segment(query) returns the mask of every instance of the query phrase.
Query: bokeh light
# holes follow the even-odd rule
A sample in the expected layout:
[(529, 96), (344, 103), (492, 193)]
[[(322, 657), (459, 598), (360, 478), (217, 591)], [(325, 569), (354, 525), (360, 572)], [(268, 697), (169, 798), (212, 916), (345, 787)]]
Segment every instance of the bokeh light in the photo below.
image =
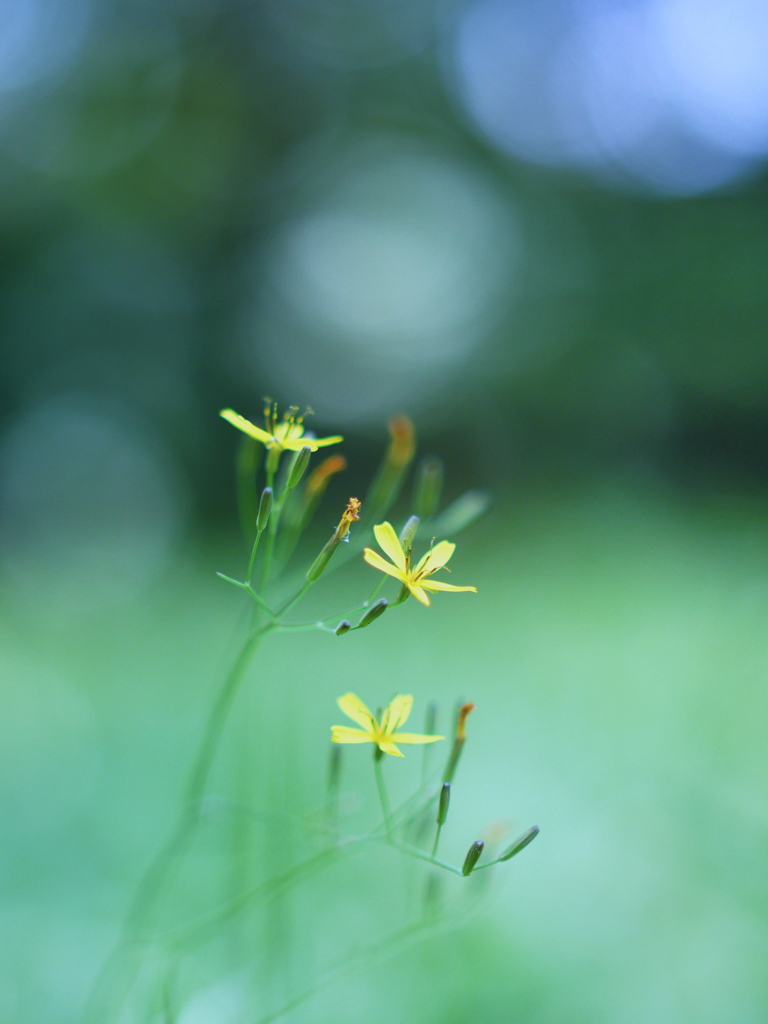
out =
[(183, 67), (177, 39), (170, 21), (148, 27), (127, 26), (100, 39), (98, 45), (91, 47), (59, 83), (54, 93), (31, 93), (19, 104), (0, 132), (0, 145), (16, 160), (44, 174), (56, 177), (96, 177), (104, 174), (134, 157), (152, 141), (169, 118), (180, 84)]
[(341, 420), (379, 421), (393, 405), (417, 405), (424, 412), (439, 406), (441, 394), (475, 355), (494, 322), (501, 301), (509, 302), (519, 279), (523, 247), (515, 215), (489, 178), (472, 165), (438, 149), (384, 137), (366, 141), (343, 154), (336, 165), (322, 168), (319, 187), (308, 195), (303, 215), (288, 222), (276, 234), (263, 257), (268, 267), (253, 323), (247, 325), (246, 350), (260, 339), (253, 352), (288, 394), (314, 394), (316, 404), (335, 407)]
[(466, 9), (456, 28), (453, 62), (457, 94), (474, 121), (492, 142), (516, 157), (540, 163), (583, 168), (604, 181), (635, 182), (667, 194), (693, 194), (717, 188), (755, 170), (768, 151), (768, 74), (763, 56), (768, 46), (768, 11), (755, 0), (693, 2), (689, 0), (645, 0), (629, 5), (594, 3), (583, 0), (549, 0), (539, 4), (520, 4), (505, 0), (482, 0)]
[[(6, 94), (42, 83), (67, 67), (81, 51), (92, 12), (89, 0), (5, 0), (0, 13), (0, 93)], [(7, 94), (0, 102), (0, 122), (9, 98)]]
[(130, 601), (159, 578), (168, 565), (184, 521), (185, 501), (178, 470), (159, 444), (151, 440), (146, 431), (86, 396), (66, 396), (45, 402), (20, 416), (5, 437), (0, 454), (0, 528), (3, 573), (9, 585), (34, 608), (42, 600), (66, 619)]

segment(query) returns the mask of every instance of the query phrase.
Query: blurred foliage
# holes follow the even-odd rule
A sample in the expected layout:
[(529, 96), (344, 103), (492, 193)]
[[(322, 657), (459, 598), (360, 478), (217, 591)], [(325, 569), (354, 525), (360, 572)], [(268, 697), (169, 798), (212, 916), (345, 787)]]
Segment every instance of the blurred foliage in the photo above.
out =
[[(448, 877), (445, 893), (476, 905), (470, 921), (378, 966), (345, 971), (290, 1019), (358, 1021), (362, 1004), (371, 1020), (464, 1020), (480, 1011), (499, 1022), (523, 1011), (529, 1020), (717, 1022), (760, 1019), (767, 996), (764, 864), (768, 830), (763, 730), (768, 551), (764, 503), (713, 502), (705, 511), (658, 489), (651, 494), (606, 487), (586, 493), (530, 494), (524, 508), (504, 494), (486, 529), (493, 547), (477, 533), (460, 546), (481, 592), (473, 603), (410, 607), (349, 638), (300, 634), (290, 645), (268, 644), (239, 703), (212, 793), (232, 792), (269, 814), (305, 813), (322, 801), (328, 727), (339, 717), (334, 698), (351, 683), (370, 700), (397, 680), (420, 676), (418, 703), (437, 699), (443, 724), (458, 697), (477, 701), (445, 836), (445, 856), (457, 857), (502, 814), (513, 834), (535, 819), (543, 833), (519, 858), (494, 870), (492, 893)], [(112, 942), (129, 893), (166, 830), (215, 685), (231, 655), (238, 597), (211, 574), (233, 557), (231, 548), (189, 550), (173, 577), (116, 616), (105, 612), (69, 626), (26, 610), (4, 593), (2, 771), (6, 830), (3, 852), (3, 1016), (16, 1021), (76, 1021), (88, 985)], [(420, 898), (415, 875), (394, 851), (385, 850), (304, 884), (263, 930), (249, 930), (249, 962), (179, 1015), (179, 1021), (219, 1020), (231, 1003), (234, 1020), (252, 1019), (316, 976), (356, 936), (372, 940)], [(186, 872), (189, 910), (214, 899), (222, 853), (203, 839)], [(265, 836), (258, 821), (247, 832), (253, 857), (273, 865), (301, 853), (302, 839), (277, 818)], [(352, 755), (343, 774), (346, 813), (356, 817), (374, 791)], [(394, 787), (419, 770), (420, 758), (397, 761), (388, 774)], [(212, 830), (230, 820), (212, 797)], [(335, 600), (347, 600), (348, 590), (332, 580), (325, 586)], [(235, 953), (211, 946), (211, 967)], [(234, 815), (232, 842), (242, 842), (243, 824)], [(236, 861), (226, 871), (252, 870)]]
[[(482, 205), (469, 218), (506, 208), (512, 220), (478, 257), (499, 282), (462, 329), (467, 339), (443, 365), (425, 336), (403, 349), (400, 402), (441, 445), (482, 449), (481, 483), (488, 483), (500, 458), (504, 472), (558, 473), (563, 459), (590, 467), (640, 459), (665, 472), (692, 459), (718, 474), (734, 463), (763, 479), (768, 349), (763, 340), (767, 290), (764, 178), (697, 197), (661, 197), (500, 156), (474, 133), (443, 73), (452, 26), (463, 8), (446, 12), (430, 3), (366, 5), (302, 3), (249, 5), (207, 2), (153, 9), (135, 2), (82, 2), (49, 27), (32, 19), (16, 42), (19, 84), (5, 86), (6, 112), (0, 127), (2, 233), (2, 385), (6, 420), (63, 392), (97, 396), (115, 408), (127, 408), (163, 439), (192, 481), (197, 513), (222, 516), (227, 506), (213, 497), (225, 477), (226, 434), (202, 426), (210, 410), (231, 404), (253, 414), (267, 391), (287, 401), (316, 403), (322, 430), (350, 403), (362, 428), (373, 432), (389, 410), (377, 408), (375, 349), (325, 349), (326, 326), (302, 326), (296, 315), (271, 308), (282, 287), (280, 250), (302, 219), (353, 201), (364, 140), (378, 139), (382, 155), (411, 152), (413, 185), (439, 169), (434, 185), (444, 216), (468, 197)], [(411, 301), (387, 262), (370, 266), (388, 306)], [(336, 266), (350, 303), (373, 302), (366, 277), (359, 296), (348, 291), (356, 282)], [(471, 247), (472, 220), (453, 225)], [(388, 240), (374, 230), (369, 244), (379, 248)], [(334, 259), (325, 242), (315, 259)], [(348, 182), (333, 200), (332, 181)], [(65, 40), (54, 47), (56, 24)]]
[[(762, 156), (710, 189), (678, 196), (628, 176), (532, 162), (498, 148), (471, 118), (455, 75), (453, 37), (469, 3), (174, 0), (12, 0), (0, 20), (0, 400), (0, 765), (3, 814), (0, 1018), (19, 1024), (75, 1021), (136, 881), (166, 828), (214, 686), (228, 659), (240, 605), (212, 572), (227, 568), (235, 547), (233, 437), (214, 414), (224, 405), (257, 415), (264, 395), (315, 407), (317, 433), (344, 432), (350, 469), (330, 484), (329, 505), (366, 490), (387, 414), (403, 410), (416, 420), (423, 451), (450, 461), (452, 494), (479, 485), (495, 491), (495, 513), (461, 549), (481, 592), (472, 607), (416, 608), (345, 640), (301, 636), (287, 654), (266, 648), (267, 672), (284, 687), (267, 701), (249, 691), (218, 775), (267, 811), (314, 807), (336, 696), (354, 680), (362, 696), (420, 673), (420, 701), (476, 700), (466, 791), (485, 794), (461, 812), (480, 832), (504, 802), (516, 826), (538, 821), (542, 837), (494, 879), (501, 896), (482, 897), (472, 921), (370, 971), (350, 971), (294, 1015), (294, 1021), (559, 1021), (589, 1024), (728, 1024), (763, 1020), (767, 1001), (764, 861), (768, 842), (764, 741), (768, 546), (765, 499), (768, 440), (768, 212)], [(178, 1015), (179, 1024), (257, 1018), (267, 1007), (238, 1002), (252, 981), (275, 1003), (283, 980), (320, 970), (349, 933), (411, 899), (410, 878), (384, 851), (375, 876), (349, 870), (340, 909), (312, 883), (271, 922), (285, 931), (250, 934), (255, 963)], [(210, 876), (211, 852), (201, 848), (188, 877), (190, 907)], [(276, 777), (270, 754), (289, 743), (296, 754), (289, 775)], [(467, 841), (448, 826), (446, 842), (459, 859)]]

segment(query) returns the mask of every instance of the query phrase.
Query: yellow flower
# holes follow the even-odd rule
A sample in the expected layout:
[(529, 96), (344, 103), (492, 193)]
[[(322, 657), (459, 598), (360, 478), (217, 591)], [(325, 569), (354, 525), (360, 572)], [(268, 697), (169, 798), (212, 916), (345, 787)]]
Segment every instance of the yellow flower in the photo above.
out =
[(282, 421), (278, 421), (277, 404), (267, 401), (264, 412), (266, 429), (262, 429), (230, 409), (221, 410), (220, 415), (228, 422), (251, 437), (263, 443), (268, 449), (275, 448), (282, 450), (298, 451), (307, 446), (313, 451), (323, 447), (341, 442), (344, 437), (336, 436), (321, 439), (315, 438), (307, 438), (304, 433), (304, 415), (298, 416), (298, 407), (290, 407)]
[(376, 743), (381, 751), (396, 756), (404, 756), (395, 743), (414, 744), (431, 743), (445, 738), (443, 736), (396, 732), (398, 728), (405, 723), (410, 714), (413, 702), (412, 695), (397, 695), (384, 710), (380, 724), (362, 701), (354, 693), (348, 693), (337, 699), (337, 704), (345, 714), (360, 725), (361, 729), (344, 726), (333, 726), (331, 738), (334, 743), (360, 743), (371, 742)]
[(374, 526), (374, 534), (379, 545), (385, 553), (391, 559), (391, 563), (382, 558), (378, 553), (369, 548), (364, 548), (364, 558), (367, 563), (399, 580), (407, 587), (411, 594), (425, 606), (429, 606), (430, 598), (426, 592), (451, 591), (466, 591), (477, 592), (474, 586), (457, 586), (428, 578), (436, 571), (446, 566), (455, 549), (455, 544), (444, 540), (436, 544), (412, 569), (410, 552), (404, 551), (396, 532), (389, 522)]

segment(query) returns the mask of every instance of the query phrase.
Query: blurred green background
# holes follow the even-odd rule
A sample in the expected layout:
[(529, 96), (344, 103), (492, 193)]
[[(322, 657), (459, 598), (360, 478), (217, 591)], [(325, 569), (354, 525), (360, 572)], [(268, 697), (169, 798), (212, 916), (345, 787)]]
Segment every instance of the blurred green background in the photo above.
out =
[[(459, 539), (453, 579), (478, 586), (479, 595), (440, 595), (428, 611), (410, 602), (356, 636), (271, 638), (248, 680), (212, 784), (211, 825), (179, 885), (190, 910), (246, 878), (300, 856), (306, 837), (269, 814), (306, 814), (322, 802), (329, 726), (340, 719), (333, 700), (350, 688), (375, 707), (397, 690), (415, 693), (414, 729), (429, 700), (440, 701), (443, 729), (457, 697), (477, 702), (444, 845), (455, 861), (492, 822), (543, 829), (535, 844), (480, 885), (447, 879), (458, 925), (382, 962), (345, 971), (289, 1019), (450, 1024), (473, 1020), (628, 1024), (758, 1024), (768, 1013), (766, 698), (768, 583), (768, 201), (768, 9), (757, 0), (639, 0), (634, 4), (580, 0), (165, 0), (8, 0), (0, 15), (0, 395), (0, 803), (3, 813), (0, 1020), (77, 1022), (93, 978), (115, 940), (132, 888), (170, 825), (211, 698), (236, 649), (244, 603), (213, 572), (243, 572), (233, 473), (237, 436), (215, 413), (224, 405), (256, 418), (264, 395), (314, 408), (318, 434), (342, 432), (349, 470), (334, 480), (303, 557), (313, 557), (350, 494), (364, 495), (384, 446), (386, 417), (402, 410), (416, 421), (422, 451), (446, 460), (448, 499), (469, 487), (492, 491), (493, 511)], [(347, 949), (413, 917), (424, 875), (386, 849), (304, 885), (274, 911), (184, 970), (177, 1024), (254, 1022)], [(359, 564), (321, 584), (307, 614), (330, 613), (367, 595), (373, 570)], [(367, 754), (349, 747), (344, 791), (350, 815), (373, 799)], [(420, 756), (386, 765), (394, 789), (403, 793), (418, 776)], [(267, 813), (245, 826), (224, 797)]]

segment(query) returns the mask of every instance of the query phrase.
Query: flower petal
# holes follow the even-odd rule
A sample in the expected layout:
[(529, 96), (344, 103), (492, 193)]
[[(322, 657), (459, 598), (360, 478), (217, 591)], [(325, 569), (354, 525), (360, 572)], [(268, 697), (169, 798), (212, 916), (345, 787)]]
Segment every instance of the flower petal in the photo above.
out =
[(395, 756), (404, 757), (401, 751), (391, 742), (379, 742), (378, 746), (381, 751)]
[(400, 569), (385, 560), (376, 552), (373, 549), (365, 548), (363, 553), (365, 561), (370, 565), (402, 581), (404, 574)]
[(444, 736), (407, 733), (394, 733), (391, 737), (392, 741), (408, 744), (418, 744), (431, 743), (445, 738)]
[(345, 714), (369, 732), (375, 722), (375, 717), (361, 699), (351, 692), (349, 692), (337, 699), (337, 704), (344, 714)]
[(416, 568), (415, 573), (429, 573), (447, 564), (455, 550), (456, 545), (448, 541), (442, 541), (437, 544), (421, 559)]
[(374, 526), (374, 534), (379, 545), (385, 553), (398, 568), (405, 572), (406, 568), (406, 562), (404, 553), (398, 537), (392, 525), (388, 522)]
[(429, 606), (431, 602), (428, 596), (420, 584), (416, 585), (406, 581), (406, 585), (411, 594), (421, 603), (425, 606)]
[(350, 727), (344, 726), (331, 726), (331, 741), (337, 743), (354, 743), (373, 742), (373, 738), (370, 733)]
[(320, 447), (324, 447), (342, 442), (344, 440), (343, 436), (333, 436), (320, 439), (314, 438), (304, 441), (315, 450)]
[(225, 409), (220, 411), (220, 416), (232, 425), (257, 440), (265, 444), (271, 444), (274, 440), (272, 435), (258, 427), (245, 418), (241, 416), (231, 409)]
[(382, 729), (385, 734), (390, 734), (395, 731), (398, 727), (406, 722), (411, 712), (413, 701), (413, 695), (396, 695), (385, 710), (382, 722)]
[(449, 591), (453, 592), (464, 591), (477, 592), (477, 588), (473, 586), (459, 586), (446, 583), (439, 581), (429, 579), (420, 581), (419, 585), (430, 592), (445, 591)]

